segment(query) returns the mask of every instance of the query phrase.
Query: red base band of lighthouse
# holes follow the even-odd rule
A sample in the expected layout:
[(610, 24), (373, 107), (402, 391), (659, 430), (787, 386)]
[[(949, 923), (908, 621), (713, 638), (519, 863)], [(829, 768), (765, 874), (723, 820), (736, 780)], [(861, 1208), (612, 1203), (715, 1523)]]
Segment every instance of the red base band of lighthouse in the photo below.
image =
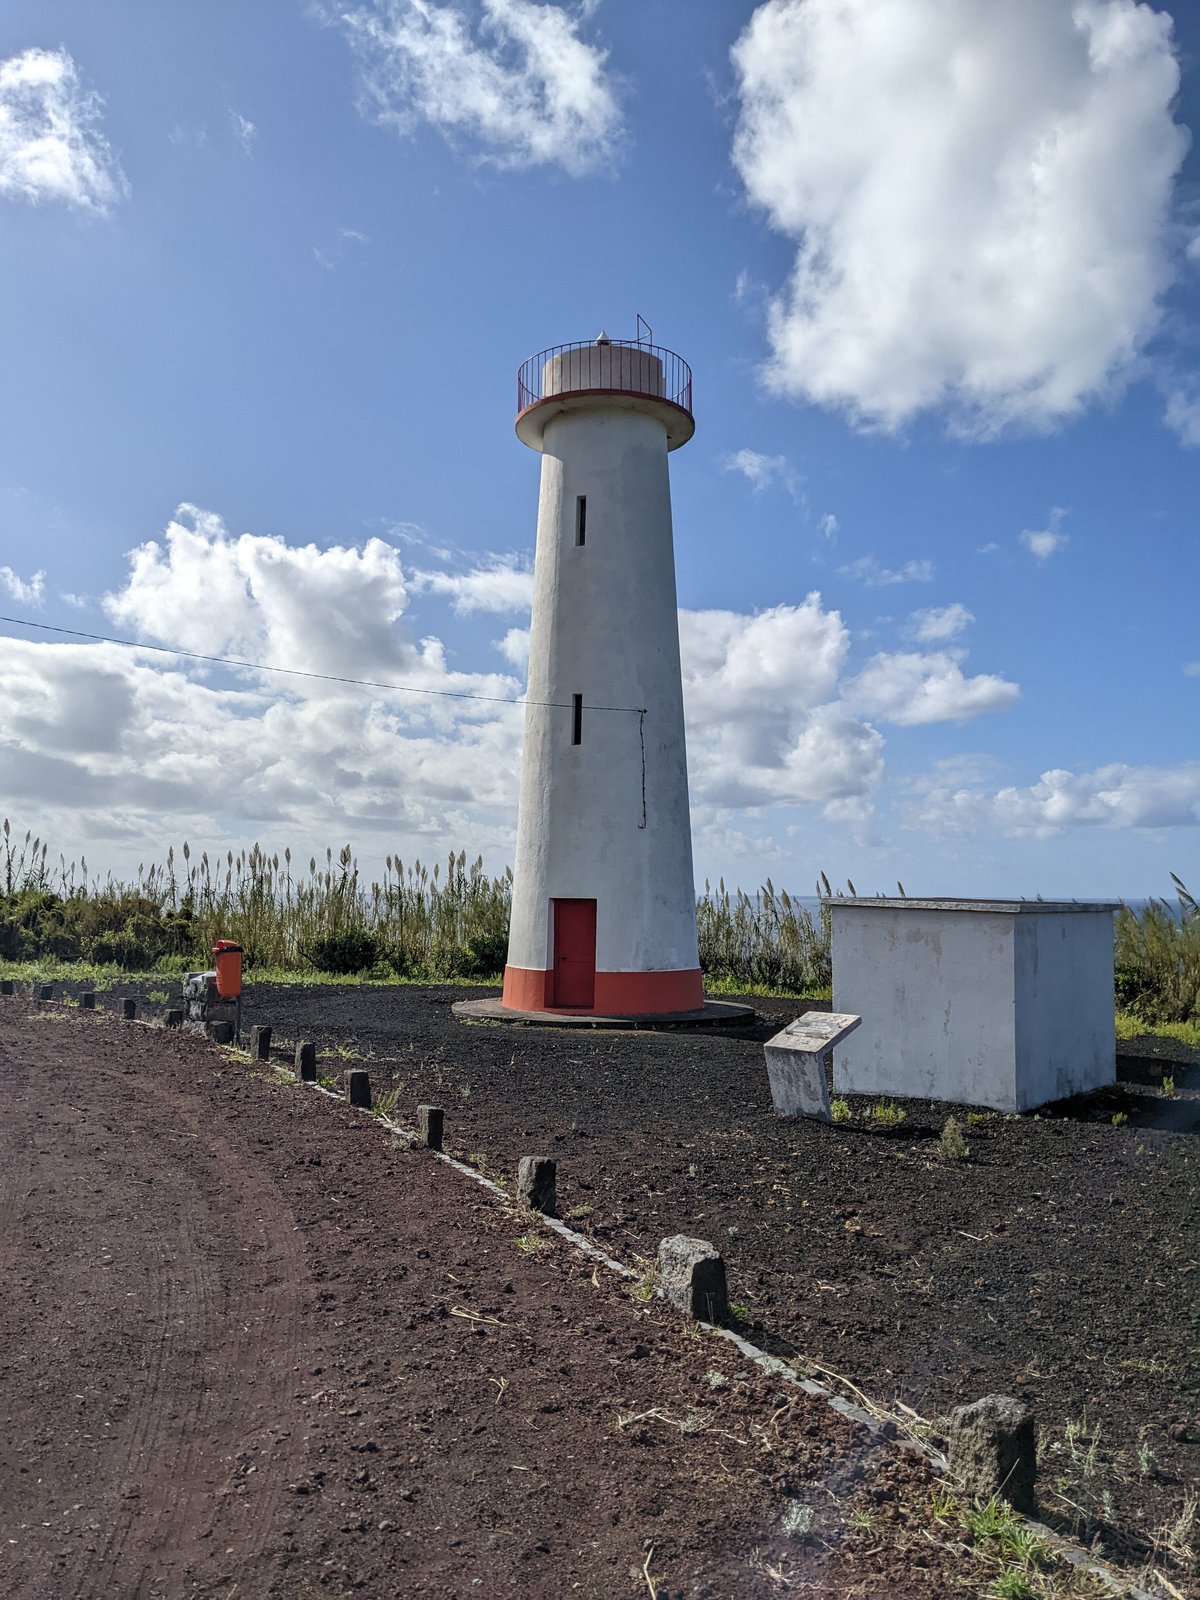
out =
[(699, 1010), (705, 1005), (702, 970), (621, 972), (596, 971), (593, 1004), (587, 1007), (567, 1007), (554, 1004), (554, 970), (528, 969), (509, 965), (505, 968), (502, 1004), (513, 1011), (556, 1012), (573, 1015), (626, 1016), (668, 1015)]

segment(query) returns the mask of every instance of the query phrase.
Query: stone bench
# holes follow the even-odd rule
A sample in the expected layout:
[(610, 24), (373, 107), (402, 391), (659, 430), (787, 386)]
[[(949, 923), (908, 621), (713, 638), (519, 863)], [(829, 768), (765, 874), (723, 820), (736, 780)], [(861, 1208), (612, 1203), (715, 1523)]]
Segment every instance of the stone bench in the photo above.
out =
[(862, 1018), (852, 1014), (808, 1012), (791, 1023), (763, 1045), (774, 1110), (779, 1116), (806, 1116), (829, 1122), (831, 1118), (829, 1091), (825, 1073), (824, 1060), (837, 1044), (861, 1024)]

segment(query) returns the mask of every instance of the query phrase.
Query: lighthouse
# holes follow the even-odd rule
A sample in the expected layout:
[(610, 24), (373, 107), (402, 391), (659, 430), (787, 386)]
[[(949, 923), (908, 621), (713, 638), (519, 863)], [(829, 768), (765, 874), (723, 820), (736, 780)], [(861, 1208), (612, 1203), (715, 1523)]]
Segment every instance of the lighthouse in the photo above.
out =
[(516, 435), (542, 455), (523, 759), (509, 944), (502, 1003), (505, 1010), (601, 1016), (681, 1016), (704, 1007), (697, 941), (668, 458), (694, 434), (690, 369), (678, 355), (647, 342), (611, 340), (604, 333), (594, 341), (555, 346), (526, 361), (519, 371)]

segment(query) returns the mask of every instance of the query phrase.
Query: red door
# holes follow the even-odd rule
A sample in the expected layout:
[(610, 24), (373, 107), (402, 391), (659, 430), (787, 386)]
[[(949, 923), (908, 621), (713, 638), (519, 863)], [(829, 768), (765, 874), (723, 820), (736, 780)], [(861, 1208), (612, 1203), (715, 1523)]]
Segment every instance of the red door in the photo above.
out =
[(554, 949), (553, 1005), (558, 1007), (588, 1009), (594, 1005), (596, 941), (596, 901), (592, 899), (557, 899), (553, 901)]

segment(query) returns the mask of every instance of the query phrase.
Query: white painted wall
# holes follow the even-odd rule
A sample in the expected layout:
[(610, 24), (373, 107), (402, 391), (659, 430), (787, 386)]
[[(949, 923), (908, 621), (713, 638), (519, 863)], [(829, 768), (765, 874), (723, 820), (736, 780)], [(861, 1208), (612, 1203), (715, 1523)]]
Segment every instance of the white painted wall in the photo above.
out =
[[(598, 400), (593, 405), (549, 417), (543, 438), (525, 741), (508, 961), (513, 966), (545, 970), (552, 965), (549, 902), (555, 898), (594, 898), (597, 902), (597, 970), (618, 972), (694, 970), (698, 965), (666, 430), (660, 418)], [(571, 745), (571, 697), (584, 695), (583, 744)], [(642, 751), (636, 712), (591, 709), (601, 707), (645, 708), (645, 827), (643, 821)], [(576, 499), (587, 496), (586, 544), (576, 545)]]
[(1014, 951), (1016, 982), (1016, 1055), (1017, 1109), (1026, 1109), (1115, 1081), (1114, 983), (1114, 927), (1111, 913), (1085, 914), (1048, 914), (1015, 918)]
[(592, 344), (573, 348), (547, 360), (543, 371), (541, 393), (546, 397), (574, 391), (602, 388), (623, 389), (646, 395), (664, 396), (664, 376), (661, 359), (645, 351), (624, 345)]
[(834, 1092), (936, 1099), (1017, 1111), (1098, 1087), (1115, 1079), (1112, 910), (1024, 902), (924, 903), (849, 901), (832, 903), (833, 1009), (859, 1013), (864, 1021), (835, 1056)]

